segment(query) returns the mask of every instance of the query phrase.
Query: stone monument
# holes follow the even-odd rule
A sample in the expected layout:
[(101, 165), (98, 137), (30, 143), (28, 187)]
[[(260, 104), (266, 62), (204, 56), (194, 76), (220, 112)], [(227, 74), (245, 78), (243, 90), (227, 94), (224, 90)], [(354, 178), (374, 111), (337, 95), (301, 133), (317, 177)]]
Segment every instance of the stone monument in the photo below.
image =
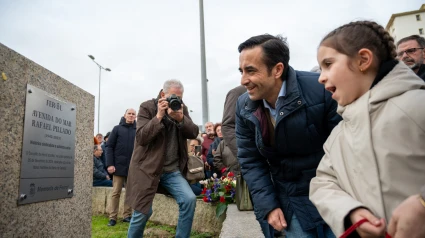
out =
[(22, 56), (0, 43), (0, 180), (0, 237), (91, 237), (91, 227), (92, 156), (94, 117), (94, 96), (90, 94), (28, 59)]

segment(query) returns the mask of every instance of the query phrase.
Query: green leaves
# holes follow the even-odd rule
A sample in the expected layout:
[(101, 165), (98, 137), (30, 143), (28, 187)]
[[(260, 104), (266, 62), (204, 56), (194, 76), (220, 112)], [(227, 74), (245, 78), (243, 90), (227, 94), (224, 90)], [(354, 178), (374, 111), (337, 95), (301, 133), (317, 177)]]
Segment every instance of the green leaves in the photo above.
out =
[(227, 204), (225, 203), (218, 203), (218, 204), (216, 208), (216, 218), (218, 218), (225, 212), (227, 208)]

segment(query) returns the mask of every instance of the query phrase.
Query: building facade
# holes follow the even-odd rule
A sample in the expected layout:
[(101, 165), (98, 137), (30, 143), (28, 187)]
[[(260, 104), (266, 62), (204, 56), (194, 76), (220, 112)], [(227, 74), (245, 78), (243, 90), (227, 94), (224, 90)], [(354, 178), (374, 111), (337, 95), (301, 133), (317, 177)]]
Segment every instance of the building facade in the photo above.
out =
[(421, 4), (423, 5), (417, 10), (412, 11), (393, 14), (392, 15), (386, 27), (386, 29), (394, 39), (396, 43), (398, 40), (411, 35), (419, 35), (425, 38), (425, 4)]

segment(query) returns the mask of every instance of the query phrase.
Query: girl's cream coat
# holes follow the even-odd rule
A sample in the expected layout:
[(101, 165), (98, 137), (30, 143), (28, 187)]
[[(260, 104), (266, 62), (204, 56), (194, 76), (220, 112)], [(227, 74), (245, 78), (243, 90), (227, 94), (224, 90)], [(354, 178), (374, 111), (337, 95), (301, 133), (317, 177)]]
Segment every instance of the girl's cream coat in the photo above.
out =
[(425, 184), (425, 83), (400, 61), (389, 74), (382, 79), (377, 85), (351, 104), (344, 107), (339, 106), (338, 112), (344, 119), (334, 129), (324, 145), (325, 155), (318, 167), (316, 177), (311, 180), (310, 189), (310, 198), (323, 218), (330, 226), (338, 238), (344, 231), (344, 219), (350, 211), (358, 207), (365, 207), (378, 217), (384, 217), (388, 223), (393, 210), (405, 199), (410, 195), (419, 193), (421, 186)]

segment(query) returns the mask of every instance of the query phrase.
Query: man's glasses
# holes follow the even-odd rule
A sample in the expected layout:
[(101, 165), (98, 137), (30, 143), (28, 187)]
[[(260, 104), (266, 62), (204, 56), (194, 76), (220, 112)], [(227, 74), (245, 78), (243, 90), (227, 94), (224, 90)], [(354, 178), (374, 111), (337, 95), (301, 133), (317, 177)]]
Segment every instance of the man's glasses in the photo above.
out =
[(405, 53), (408, 55), (413, 54), (417, 51), (415, 50), (421, 49), (425, 49), (423, 48), (411, 48), (409, 49), (408, 49), (404, 51), (399, 52), (397, 53), (397, 57), (399, 57), (403, 56), (404, 52)]

